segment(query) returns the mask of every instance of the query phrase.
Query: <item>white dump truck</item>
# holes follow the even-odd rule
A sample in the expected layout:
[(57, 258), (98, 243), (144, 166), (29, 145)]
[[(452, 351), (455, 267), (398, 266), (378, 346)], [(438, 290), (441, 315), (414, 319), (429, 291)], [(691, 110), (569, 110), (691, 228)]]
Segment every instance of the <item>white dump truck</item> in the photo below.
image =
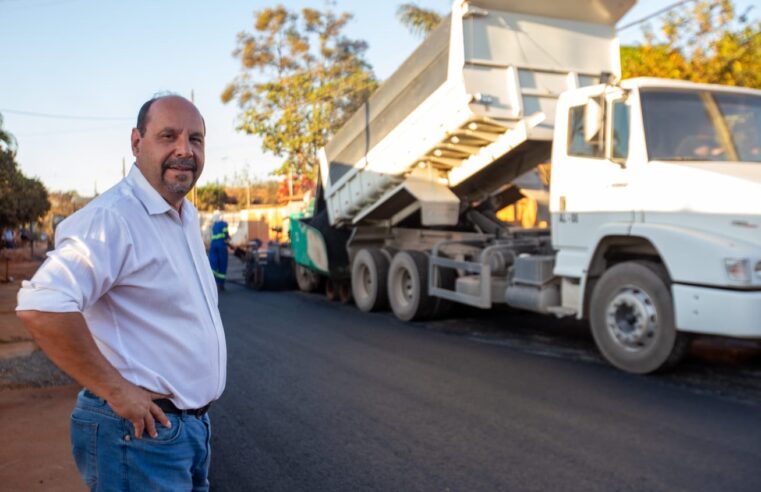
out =
[[(453, 302), (488, 309), (499, 304), (550, 315), (588, 319), (599, 350), (614, 365), (629, 372), (646, 373), (674, 365), (686, 351), (692, 333), (761, 339), (761, 91), (647, 78), (620, 81), (619, 47), (614, 25), (635, 4), (633, 0), (562, 1), (520, 0), (456, 0), (450, 15), (373, 95), (321, 151), (321, 175), (314, 218), (302, 222), (294, 250), (302, 289), (315, 286), (313, 271), (329, 277), (330, 287), (347, 299), (349, 286), (356, 305), (365, 312), (389, 308), (403, 321), (442, 315)], [(518, 185), (532, 169), (551, 162), (548, 228), (521, 228), (497, 219), (496, 211), (523, 196)]]

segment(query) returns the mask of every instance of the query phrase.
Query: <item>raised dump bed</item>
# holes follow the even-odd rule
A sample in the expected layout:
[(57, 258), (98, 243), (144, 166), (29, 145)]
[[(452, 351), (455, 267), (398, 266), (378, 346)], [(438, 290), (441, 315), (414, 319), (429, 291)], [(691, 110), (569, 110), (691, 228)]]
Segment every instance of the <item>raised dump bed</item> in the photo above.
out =
[(320, 153), (322, 183), (330, 225), (386, 224), (392, 226), (420, 211), (423, 226), (451, 225), (457, 223), (461, 201), (478, 201), (549, 158), (556, 99), (565, 90), (598, 83), (602, 73), (620, 75), (619, 49), (614, 26), (635, 0), (566, 0), (562, 2), (510, 0), (459, 0), (454, 2), (451, 15), (427, 38), (354, 116), (342, 127)]

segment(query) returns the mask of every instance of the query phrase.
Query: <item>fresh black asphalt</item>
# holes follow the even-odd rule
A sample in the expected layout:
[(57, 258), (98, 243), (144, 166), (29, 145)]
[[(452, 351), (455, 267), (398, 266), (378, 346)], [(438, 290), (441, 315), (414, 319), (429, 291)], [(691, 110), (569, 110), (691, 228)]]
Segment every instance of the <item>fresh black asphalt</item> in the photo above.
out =
[(548, 324), (561, 332), (567, 326), (548, 318), (498, 313), (482, 320), (470, 317), (425, 324), (404, 324), (387, 313), (365, 314), (350, 306), (327, 302), (319, 296), (293, 292), (254, 292), (232, 285), (219, 301), (227, 336), (229, 356), (227, 390), (212, 407), (213, 449), (211, 473), (212, 491), (558, 491), (761, 491), (761, 405), (754, 395), (721, 394), (722, 383), (694, 381), (685, 376), (630, 376), (600, 361), (587, 334), (572, 322), (567, 329), (577, 331), (554, 351), (552, 330), (537, 344), (522, 336), (493, 337), (494, 325), (504, 319), (503, 331), (521, 334), (533, 324)]

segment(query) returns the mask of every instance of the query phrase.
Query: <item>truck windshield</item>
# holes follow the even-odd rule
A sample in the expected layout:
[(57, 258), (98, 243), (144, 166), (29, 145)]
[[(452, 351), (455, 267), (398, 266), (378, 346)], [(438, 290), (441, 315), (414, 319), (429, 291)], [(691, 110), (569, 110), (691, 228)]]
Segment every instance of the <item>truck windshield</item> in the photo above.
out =
[(761, 96), (746, 94), (712, 91), (687, 91), (646, 89), (641, 91), (641, 98), (649, 160), (692, 161), (732, 161), (761, 162)]

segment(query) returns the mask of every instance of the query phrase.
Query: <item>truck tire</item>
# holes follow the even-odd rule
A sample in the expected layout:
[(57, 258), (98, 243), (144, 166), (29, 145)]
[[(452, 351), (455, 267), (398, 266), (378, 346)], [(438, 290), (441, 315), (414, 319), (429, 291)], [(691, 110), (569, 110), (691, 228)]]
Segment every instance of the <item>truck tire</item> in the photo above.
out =
[(352, 288), (350, 280), (341, 280), (336, 282), (337, 288), (337, 295), (339, 302), (346, 305), (351, 303), (353, 299), (352, 292)]
[(308, 268), (293, 261), (294, 274), (298, 288), (304, 292), (316, 292), (320, 286), (320, 276)]
[(379, 250), (385, 256), (388, 261), (389, 265), (395, 255), (398, 251), (398, 249), (390, 246), (385, 246)]
[(425, 319), (431, 315), (436, 305), (436, 299), (430, 296), (427, 291), (428, 273), (428, 259), (426, 254), (418, 251), (405, 250), (397, 253), (394, 257), (389, 268), (388, 281), (388, 296), (391, 309), (400, 320), (408, 321)]
[(644, 261), (631, 261), (615, 265), (604, 273), (593, 290), (590, 312), (590, 322), (596, 345), (605, 358), (614, 366), (631, 373), (644, 374), (667, 369), (677, 364), (688, 351), (690, 340), (687, 335), (676, 331), (669, 277), (663, 265)]
[(259, 263), (256, 257), (250, 256), (246, 261), (244, 273), (244, 281), (247, 288), (259, 291), (264, 290), (264, 274), (262, 266)]
[(338, 287), (337, 283), (332, 279), (328, 277), (325, 281), (325, 295), (327, 300), (332, 302), (338, 299)]
[(352, 262), (351, 285), (353, 295), (356, 306), (363, 312), (367, 312), (383, 310), (388, 307), (388, 296), (387, 281), (390, 262), (381, 250), (374, 248), (362, 249), (358, 251)]

